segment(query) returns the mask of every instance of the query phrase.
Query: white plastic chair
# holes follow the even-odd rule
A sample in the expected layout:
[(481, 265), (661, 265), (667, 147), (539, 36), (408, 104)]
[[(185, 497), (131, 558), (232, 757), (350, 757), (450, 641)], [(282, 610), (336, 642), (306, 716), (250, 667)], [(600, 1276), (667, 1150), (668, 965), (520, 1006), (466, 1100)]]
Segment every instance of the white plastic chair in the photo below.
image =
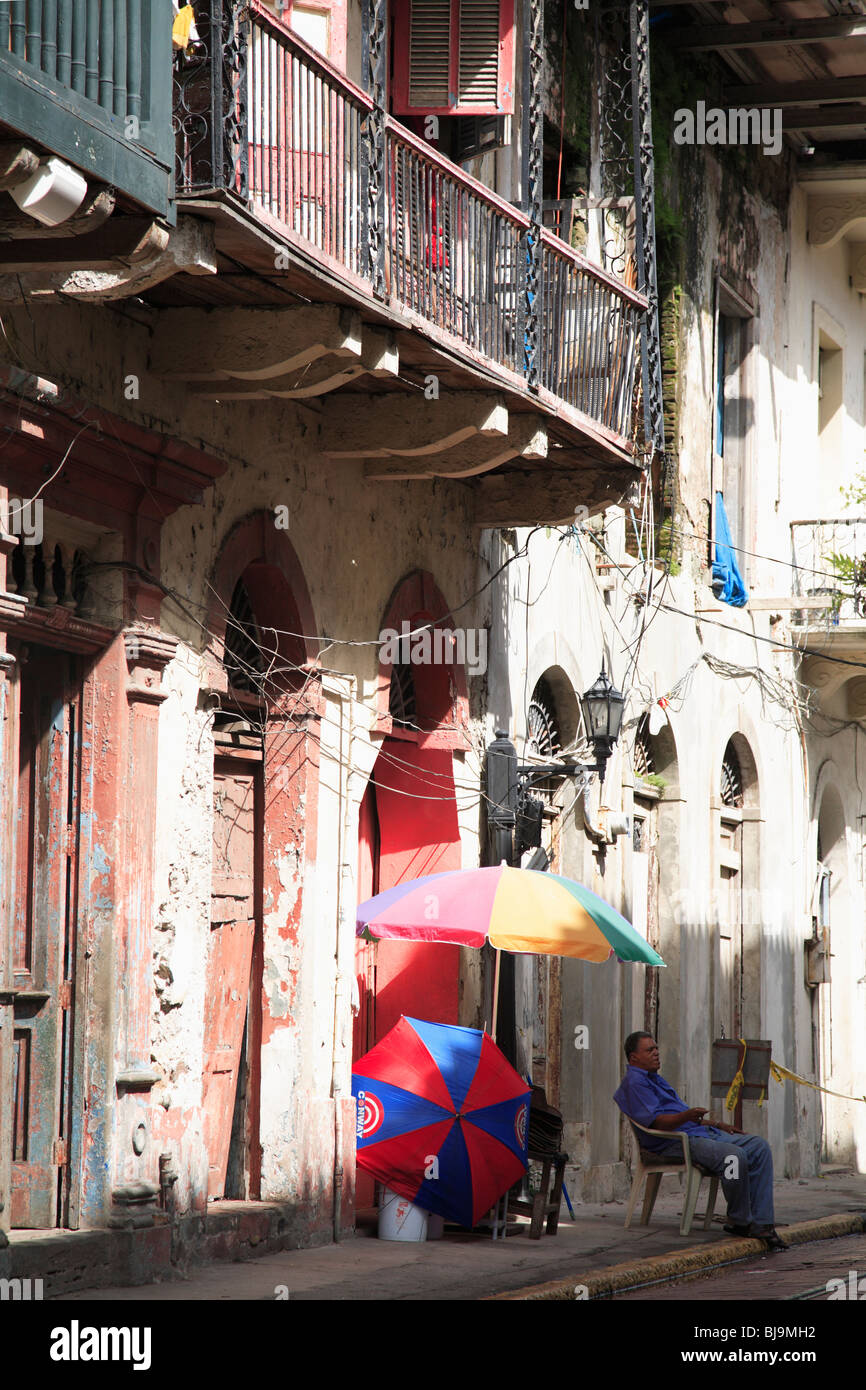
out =
[[(711, 1179), (704, 1222), (704, 1230), (711, 1229), (719, 1183), (719, 1177), (692, 1161), (687, 1134), (680, 1132), (648, 1129), (627, 1116), (633, 1129), (638, 1155), (624, 1226), (629, 1227), (640, 1192), (642, 1181), (647, 1179), (640, 1224), (646, 1226), (650, 1220), (662, 1178), (665, 1173), (685, 1174), (685, 1197), (680, 1229), (680, 1235), (688, 1235), (694, 1220), (701, 1181), (704, 1176)], [(637, 1131), (665, 1139), (669, 1142), (678, 1141), (682, 1144), (683, 1158), (663, 1157), (642, 1148)]]

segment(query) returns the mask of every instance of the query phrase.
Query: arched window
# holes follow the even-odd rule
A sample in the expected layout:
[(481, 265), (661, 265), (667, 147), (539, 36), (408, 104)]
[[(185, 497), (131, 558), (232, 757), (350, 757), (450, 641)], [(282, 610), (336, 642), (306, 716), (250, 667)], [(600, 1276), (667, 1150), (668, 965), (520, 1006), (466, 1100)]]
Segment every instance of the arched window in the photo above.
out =
[(261, 636), (249, 594), (243, 580), (239, 579), (234, 589), (227, 622), (224, 649), (224, 662), (230, 684), (233, 688), (254, 694), (261, 693), (262, 678), (266, 668), (265, 654), (262, 649)]
[(527, 750), (543, 758), (556, 759), (563, 749), (555, 698), (549, 682), (543, 676), (536, 682), (527, 711)]
[(727, 743), (722, 764), (720, 782), (720, 797), (723, 805), (740, 809), (744, 804), (744, 793), (742, 769), (740, 761), (732, 740)]
[(639, 721), (635, 737), (633, 752), (633, 766), (635, 777), (643, 781), (656, 773), (655, 759), (649, 729), (648, 715), (644, 715)]
[(394, 724), (404, 729), (414, 729), (418, 727), (418, 713), (415, 683), (412, 667), (409, 663), (395, 663), (391, 669), (389, 693), (389, 712)]

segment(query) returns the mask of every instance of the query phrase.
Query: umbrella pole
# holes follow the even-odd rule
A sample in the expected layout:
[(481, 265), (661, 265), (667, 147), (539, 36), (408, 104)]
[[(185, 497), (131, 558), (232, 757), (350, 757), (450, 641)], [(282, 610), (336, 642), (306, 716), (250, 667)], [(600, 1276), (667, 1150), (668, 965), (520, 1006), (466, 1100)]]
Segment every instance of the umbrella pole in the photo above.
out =
[(497, 947), (496, 954), (493, 995), (492, 1031), (491, 1036), (493, 1042), (496, 1042), (498, 1008), (501, 952)]

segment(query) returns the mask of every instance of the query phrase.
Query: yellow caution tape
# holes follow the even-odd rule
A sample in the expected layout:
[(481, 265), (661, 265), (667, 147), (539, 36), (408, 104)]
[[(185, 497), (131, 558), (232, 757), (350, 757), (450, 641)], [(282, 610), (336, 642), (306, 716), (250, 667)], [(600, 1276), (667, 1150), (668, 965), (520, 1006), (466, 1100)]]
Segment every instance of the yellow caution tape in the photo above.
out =
[(762, 1087), (761, 1092), (757, 1102), (758, 1108), (762, 1108), (765, 1095), (765, 1091)]
[(866, 1103), (866, 1096), (853, 1096), (837, 1092), (821, 1086), (794, 1073), (783, 1066), (771, 1060), (770, 1065), (771, 1072), (776, 1081), (781, 1083), (783, 1079), (787, 1079), (815, 1090), (841, 1098)]
[(733, 1079), (727, 1094), (725, 1102), (725, 1108), (729, 1111), (733, 1111), (738, 1101), (744, 1082), (744, 1076), (743, 1069), (747, 1048), (745, 1040), (741, 1038), (739, 1041), (743, 1048), (743, 1056), (739, 1067)]
[(173, 48), (186, 50), (190, 42), (190, 35), (194, 19), (194, 12), (192, 4), (187, 4), (179, 10), (173, 22), (172, 35)]

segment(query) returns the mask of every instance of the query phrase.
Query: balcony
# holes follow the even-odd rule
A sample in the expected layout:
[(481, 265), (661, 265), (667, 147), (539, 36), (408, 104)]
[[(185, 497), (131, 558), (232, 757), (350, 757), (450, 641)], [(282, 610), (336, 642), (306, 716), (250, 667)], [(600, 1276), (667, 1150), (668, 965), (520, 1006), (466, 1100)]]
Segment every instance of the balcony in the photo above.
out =
[[(194, 282), (182, 275), (149, 297), (163, 307), (242, 304), (255, 309), (290, 307), (301, 327), (301, 302), (330, 307), (332, 331), (318, 361), (299, 375), (284, 351), (241, 364), (206, 352), (188, 320), (192, 387), (226, 399), (314, 397), (332, 390), (380, 392), (424, 385), (432, 375), (442, 391), (501, 393), (481, 404), (475, 447), (459, 463), (452, 445), (408, 452), (365, 466), (376, 477), (457, 476), (477, 478), (501, 467), (526, 470), (539, 460), (552, 493), (542, 504), (546, 520), (573, 514), (574, 501), (608, 501), (634, 477), (640, 334), (648, 302), (443, 157), (389, 115), (375, 108), (370, 97), (255, 1), (241, 9), (215, 0), (196, 13), (202, 48), (181, 61), (175, 82), (178, 208), (213, 222), (223, 276)], [(484, 524), (516, 525), (501, 488)], [(165, 370), (184, 357), (183, 341), (166, 329)], [(490, 424), (495, 398), (503, 401), (509, 417)]]
[(828, 712), (844, 719), (866, 719), (866, 679), (863, 672), (866, 661), (866, 517), (804, 520), (791, 523), (794, 594), (803, 598), (803, 608), (793, 614), (799, 644), (808, 651), (803, 664), (804, 679), (817, 690), (820, 706)]
[[(0, 124), (4, 151), (17, 144), (16, 136), (39, 147), (33, 158), (53, 154), (152, 213), (165, 217), (171, 214), (173, 143), (170, 107), (172, 5), (167, 0), (8, 0), (0, 5)], [(33, 162), (23, 159), (15, 167), (24, 175)], [(0, 186), (8, 189), (16, 182), (13, 170)], [(28, 227), (36, 237), (40, 229), (32, 220)]]

